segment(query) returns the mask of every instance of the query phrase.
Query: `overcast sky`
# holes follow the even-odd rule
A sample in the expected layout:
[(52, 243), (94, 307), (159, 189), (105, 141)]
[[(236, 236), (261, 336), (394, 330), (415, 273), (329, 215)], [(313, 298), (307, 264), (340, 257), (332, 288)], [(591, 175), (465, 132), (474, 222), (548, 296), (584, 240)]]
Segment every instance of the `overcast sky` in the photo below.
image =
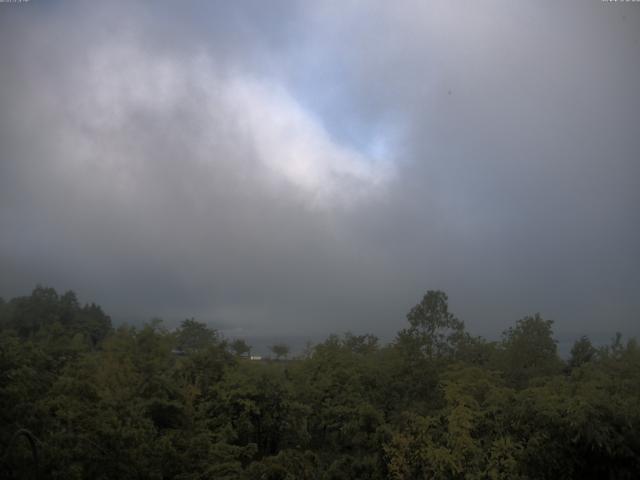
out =
[(97, 301), (117, 321), (140, 321), (157, 315), (173, 322), (191, 316), (242, 334), (320, 334), (349, 330), (387, 336), (405, 325), (405, 314), (429, 288), (447, 291), (451, 307), (475, 334), (495, 335), (525, 315), (537, 312), (556, 321), (557, 332), (640, 332), (640, 3), (604, 3), (600, 1), (361, 1), (77, 2), (32, 0), (21, 4), (0, 3), (0, 297), (28, 294), (37, 283), (76, 291), (82, 301)]

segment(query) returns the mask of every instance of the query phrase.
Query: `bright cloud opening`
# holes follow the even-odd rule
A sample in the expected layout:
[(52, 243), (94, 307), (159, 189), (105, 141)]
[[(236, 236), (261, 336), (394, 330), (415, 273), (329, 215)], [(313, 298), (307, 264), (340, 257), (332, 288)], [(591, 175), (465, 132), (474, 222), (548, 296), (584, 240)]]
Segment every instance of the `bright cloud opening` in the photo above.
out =
[[(236, 138), (251, 146), (252, 161), (256, 161), (264, 167), (264, 183), (278, 189), (282, 181), (298, 190), (311, 206), (321, 208), (339, 205), (346, 206), (355, 204), (381, 189), (393, 175), (392, 164), (381, 155), (388, 153), (379, 138), (372, 142), (368, 152), (362, 152), (336, 142), (313, 115), (302, 107), (281, 85), (237, 74), (223, 76), (218, 73), (213, 62), (203, 54), (184, 60), (151, 56), (131, 45), (120, 45), (115, 47), (97, 49), (83, 80), (93, 94), (89, 102), (76, 106), (80, 117), (91, 121), (92, 133), (120, 128), (132, 115), (147, 111), (157, 116), (174, 114), (189, 93), (196, 89), (205, 97), (199, 109), (208, 109), (211, 114), (202, 115), (206, 123), (193, 133), (194, 146), (225, 135), (224, 142)], [(120, 177), (128, 168), (126, 154), (118, 166)], [(217, 159), (207, 158), (214, 170)], [(207, 155), (201, 148), (198, 155)]]

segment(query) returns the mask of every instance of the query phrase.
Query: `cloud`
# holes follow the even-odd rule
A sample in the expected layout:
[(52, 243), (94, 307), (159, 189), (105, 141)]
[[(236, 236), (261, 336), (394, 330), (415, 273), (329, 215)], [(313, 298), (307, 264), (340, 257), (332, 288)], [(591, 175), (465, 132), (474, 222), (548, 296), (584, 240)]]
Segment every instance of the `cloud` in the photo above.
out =
[(71, 162), (98, 163), (110, 170), (105, 175), (115, 188), (134, 190), (136, 183), (130, 176), (135, 172), (135, 152), (106, 152), (103, 139), (110, 134), (120, 135), (123, 129), (137, 128), (131, 124), (146, 116), (168, 124), (180, 122), (181, 112), (199, 121), (189, 124), (191, 141), (189, 157), (174, 162), (200, 162), (214, 173), (222, 161), (216, 147), (225, 141), (248, 149), (238, 161), (249, 163), (257, 161), (266, 178), (261, 178), (273, 188), (280, 188), (283, 181), (299, 190), (301, 198), (313, 207), (347, 206), (384, 186), (392, 175), (392, 166), (383, 158), (374, 158), (334, 141), (320, 123), (277, 83), (240, 74), (227, 74), (216, 71), (214, 63), (206, 52), (178, 58), (148, 52), (133, 43), (111, 42), (92, 48), (87, 66), (72, 79), (75, 92), (91, 92), (91, 95), (68, 95), (65, 108), (69, 111), (74, 129), (65, 133), (78, 148), (63, 147), (73, 152)]
[(275, 174), (282, 177), (311, 196), (313, 204), (334, 203), (346, 203), (360, 198), (374, 188), (379, 187), (391, 176), (391, 166), (382, 159), (370, 158), (351, 148), (336, 144), (319, 123), (279, 86), (275, 85), (266, 86), (251, 80), (235, 79), (225, 90), (225, 100), (230, 110), (236, 114), (238, 122), (254, 146), (257, 157)]
[(0, 295), (22, 294), (38, 282), (78, 290), (82, 298), (96, 299), (118, 318), (140, 320), (157, 314), (173, 320), (192, 315), (250, 332), (328, 332), (347, 328), (389, 334), (402, 327), (404, 314), (429, 287), (448, 290), (453, 308), (476, 332), (494, 334), (521, 316), (538, 310), (558, 321), (560, 331), (633, 330), (638, 313), (640, 223), (637, 215), (640, 144), (636, 133), (640, 68), (635, 61), (640, 14), (608, 5), (521, 5), (502, 1), (469, 5), (445, 3), (282, 2), (233, 4), (215, 3), (104, 4), (92, 9), (71, 1), (45, 7), (33, 1), (0, 14), (0, 185)]

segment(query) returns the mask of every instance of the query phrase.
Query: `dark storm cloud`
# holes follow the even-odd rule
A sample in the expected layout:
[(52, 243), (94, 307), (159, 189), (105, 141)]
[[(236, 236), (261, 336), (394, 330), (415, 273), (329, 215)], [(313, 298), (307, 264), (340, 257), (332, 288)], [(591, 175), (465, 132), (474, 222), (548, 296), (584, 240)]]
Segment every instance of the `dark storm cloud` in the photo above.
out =
[(639, 158), (640, 65), (637, 61), (640, 10), (633, 5), (584, 3), (517, 5), (512, 2), (403, 4), (342, 2), (199, 2), (138, 5), (109, 3), (90, 9), (78, 3), (27, 3), (0, 9), (0, 222), (0, 289), (4, 297), (27, 292), (36, 282), (77, 290), (82, 297), (100, 302), (119, 319), (196, 317), (248, 332), (324, 333), (352, 328), (388, 335), (402, 326), (404, 313), (429, 287), (448, 290), (453, 307), (475, 332), (494, 334), (521, 316), (538, 310), (555, 319), (561, 331), (637, 331), (640, 279)]

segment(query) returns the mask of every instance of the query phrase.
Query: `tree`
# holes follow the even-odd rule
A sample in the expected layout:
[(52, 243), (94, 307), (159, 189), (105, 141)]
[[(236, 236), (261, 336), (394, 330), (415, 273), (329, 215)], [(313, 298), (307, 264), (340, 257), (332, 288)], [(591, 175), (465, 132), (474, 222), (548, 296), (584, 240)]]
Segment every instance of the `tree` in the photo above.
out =
[(230, 345), (231, 350), (235, 353), (236, 356), (242, 356), (250, 353), (251, 346), (247, 344), (245, 340), (241, 339), (235, 339)]
[(289, 346), (283, 343), (277, 343), (279, 344), (271, 345), (270, 350), (276, 355), (276, 359), (280, 360), (282, 358), (287, 358), (288, 354), (289, 354), (290, 350)]
[(593, 360), (597, 352), (596, 348), (592, 344), (587, 336), (583, 336), (575, 342), (570, 352), (569, 367), (572, 369), (577, 368)]
[(218, 336), (217, 331), (209, 327), (204, 323), (196, 321), (193, 317), (190, 319), (186, 319), (182, 322), (180, 327), (177, 332), (177, 339), (178, 347), (185, 352), (191, 352), (203, 349), (209, 346), (216, 344), (218, 340)]
[(535, 315), (525, 317), (517, 322), (515, 327), (511, 327), (503, 332), (502, 349), (502, 368), (508, 379), (514, 386), (521, 387), (526, 386), (531, 378), (541, 376), (549, 375), (560, 372), (561, 361), (557, 353), (557, 348), (552, 329), (553, 321), (543, 319), (537, 312)]
[(372, 334), (356, 335), (348, 331), (344, 336), (343, 343), (345, 347), (354, 353), (361, 354), (370, 354), (378, 350), (378, 338)]
[(436, 358), (449, 357), (454, 354), (458, 344), (465, 338), (464, 323), (456, 318), (448, 309), (448, 296), (444, 292), (431, 290), (426, 293), (421, 301), (411, 309), (407, 316), (410, 327), (401, 331), (398, 336), (398, 343), (418, 350), (427, 358)]
[[(0, 478), (29, 478), (34, 476), (31, 434), (37, 448), (40, 477), (52, 478), (277, 479), (403, 479), (426, 478), (516, 480), (544, 478), (635, 479), (640, 467), (640, 347), (634, 339), (623, 342), (619, 334), (610, 346), (596, 349), (585, 336), (575, 343), (568, 365), (577, 369), (561, 376), (564, 365), (558, 357), (550, 321), (536, 315), (522, 319), (505, 331), (501, 342), (491, 342), (465, 334), (462, 323), (449, 312), (445, 293), (430, 291), (408, 316), (409, 326), (398, 335), (397, 343), (379, 346), (374, 335), (332, 335), (294, 362), (241, 362), (231, 353), (243, 354), (249, 346), (242, 339), (227, 345), (211, 327), (190, 318), (171, 332), (157, 318), (140, 327), (121, 326), (111, 330), (106, 314), (96, 305), (82, 306), (71, 292), (58, 296), (52, 289), (40, 288), (32, 295), (0, 303)], [(287, 357), (290, 347), (280, 342), (270, 348), (278, 359)], [(100, 343), (92, 349), (92, 331)], [(176, 355), (178, 346), (186, 349), (186, 355)]]
[(60, 320), (60, 314), (61, 306), (59, 302), (59, 297), (55, 289), (38, 285), (32, 292), (30, 296), (14, 298), (11, 302), (13, 305), (12, 318), (9, 324), (23, 338), (27, 338), (35, 334), (41, 327), (52, 324)]

